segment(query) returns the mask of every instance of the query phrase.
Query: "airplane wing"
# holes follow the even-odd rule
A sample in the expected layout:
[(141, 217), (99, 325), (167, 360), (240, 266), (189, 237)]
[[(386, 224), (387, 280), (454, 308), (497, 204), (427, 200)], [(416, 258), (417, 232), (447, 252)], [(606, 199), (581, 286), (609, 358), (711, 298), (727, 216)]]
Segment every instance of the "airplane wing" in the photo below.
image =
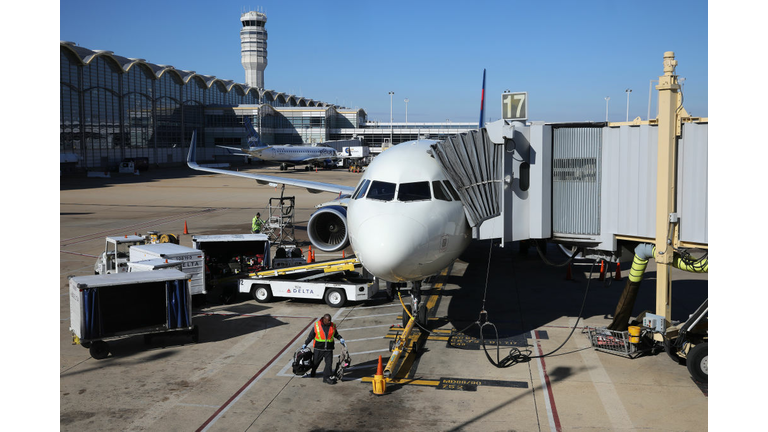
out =
[(274, 176), (250, 173), (246, 173), (207, 167), (201, 166), (196, 163), (196, 131), (193, 131), (187, 162), (188, 166), (194, 170), (240, 177), (252, 179), (263, 185), (277, 185), (279, 184), (298, 187), (305, 188), (311, 193), (317, 193), (326, 192), (338, 194), (350, 194), (354, 191), (354, 187), (296, 179)]
[(230, 155), (239, 156), (244, 156), (249, 157), (253, 155), (251, 155), (247, 153), (244, 153), (242, 148), (234, 147), (230, 147), (221, 145), (217, 145), (217, 147), (223, 148), (227, 150), (228, 150)]

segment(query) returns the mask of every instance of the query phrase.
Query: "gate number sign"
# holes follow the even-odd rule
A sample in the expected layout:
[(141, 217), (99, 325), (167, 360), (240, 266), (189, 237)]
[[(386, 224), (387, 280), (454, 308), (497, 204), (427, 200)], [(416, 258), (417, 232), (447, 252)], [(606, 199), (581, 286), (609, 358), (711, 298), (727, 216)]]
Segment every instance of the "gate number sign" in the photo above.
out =
[(527, 92), (519, 92), (515, 93), (502, 93), (502, 118), (506, 120), (516, 120), (523, 121), (528, 119), (527, 108), (528, 101), (527, 96)]

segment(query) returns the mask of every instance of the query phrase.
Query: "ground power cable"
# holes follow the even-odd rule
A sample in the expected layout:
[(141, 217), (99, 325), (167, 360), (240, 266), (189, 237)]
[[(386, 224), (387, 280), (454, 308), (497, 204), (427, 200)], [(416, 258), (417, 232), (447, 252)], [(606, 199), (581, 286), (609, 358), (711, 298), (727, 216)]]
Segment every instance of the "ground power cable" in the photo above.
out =
[[(575, 331), (582, 316), (588, 293), (596, 260), (591, 264), (590, 271), (584, 295), (577, 319), (568, 336), (557, 348), (548, 353), (536, 356), (531, 355), (532, 351), (529, 349), (521, 350), (514, 346), (507, 357), (500, 359), (500, 345), (499, 341), (498, 330), (495, 325), (488, 318), (488, 314), (485, 308), (488, 281), (490, 270), (490, 260), (492, 253), (493, 243), (491, 241), (486, 278), (486, 283), (482, 307), (477, 320), (460, 331), (449, 336), (448, 344), (451, 345), (451, 339), (454, 335), (463, 333), (474, 325), (478, 325), (480, 329), (480, 337), (484, 352), (489, 362), (498, 368), (506, 368), (519, 363), (526, 363), (533, 359), (547, 357), (557, 352), (568, 342)], [(496, 360), (494, 361), (487, 349), (483, 332), (485, 326), (492, 326), (496, 335)], [(574, 253), (566, 263), (570, 262), (576, 254)], [(515, 287), (517, 287), (517, 279), (513, 277)]]

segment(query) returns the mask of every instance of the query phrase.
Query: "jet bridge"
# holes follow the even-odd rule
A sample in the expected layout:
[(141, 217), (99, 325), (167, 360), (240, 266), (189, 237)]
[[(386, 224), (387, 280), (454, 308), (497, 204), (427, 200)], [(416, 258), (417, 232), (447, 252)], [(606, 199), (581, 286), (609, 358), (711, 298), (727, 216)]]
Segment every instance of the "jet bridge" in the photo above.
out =
[(489, 124), (484, 128), (453, 136), (432, 146), (433, 154), (460, 195), (475, 239), (501, 239), (502, 243), (531, 239), (546, 239), (551, 237), (551, 217), (552, 211), (551, 188), (551, 127), (543, 124), (527, 126), (521, 122), (507, 122), (503, 120)]
[[(500, 239), (502, 243), (533, 239), (546, 239), (610, 254), (619, 253), (620, 241), (653, 242), (655, 237), (658, 126), (655, 122), (609, 123), (523, 123), (500, 120), (483, 128), (454, 136), (433, 145), (433, 153), (460, 195), (475, 239)], [(708, 241), (707, 120), (692, 119), (681, 126), (677, 164), (678, 174), (675, 187), (678, 210), (670, 218), (678, 225), (680, 244), (692, 247), (706, 247)]]

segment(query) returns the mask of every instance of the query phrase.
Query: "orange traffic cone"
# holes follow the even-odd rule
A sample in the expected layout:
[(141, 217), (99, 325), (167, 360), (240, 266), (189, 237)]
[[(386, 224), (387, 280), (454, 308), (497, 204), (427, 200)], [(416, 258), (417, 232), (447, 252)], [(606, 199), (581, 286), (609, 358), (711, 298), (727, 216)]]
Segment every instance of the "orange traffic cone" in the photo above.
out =
[(606, 268), (605, 267), (605, 261), (601, 259), (601, 263), (599, 279), (600, 281), (604, 281), (605, 279)]
[(307, 263), (311, 263), (315, 261), (313, 259), (313, 254), (312, 247), (310, 244), (309, 248), (308, 253)]
[(380, 354), (378, 361), (377, 371), (374, 377), (372, 382), (373, 390), (373, 394), (378, 395), (383, 395), (386, 390), (386, 381), (384, 380), (383, 373), (382, 358)]
[(620, 271), (620, 261), (617, 261), (616, 269), (614, 277), (615, 280), (621, 280), (622, 278)]
[(573, 280), (572, 271), (572, 264), (569, 263), (567, 269), (567, 271), (565, 279), (569, 281), (572, 280)]
[(344, 259), (346, 258), (344, 249), (342, 252), (342, 258)]
[(184, 226), (184, 230), (183, 234), (189, 234), (187, 225), (187, 221), (185, 219)]

